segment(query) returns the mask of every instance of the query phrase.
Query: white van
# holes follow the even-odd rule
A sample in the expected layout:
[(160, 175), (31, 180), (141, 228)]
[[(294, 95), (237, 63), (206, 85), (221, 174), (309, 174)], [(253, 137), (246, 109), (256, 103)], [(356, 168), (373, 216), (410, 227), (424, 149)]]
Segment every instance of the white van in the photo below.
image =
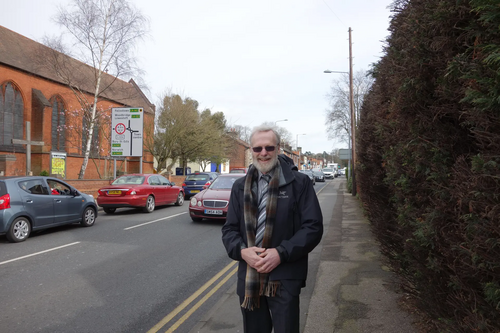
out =
[(328, 162), (327, 167), (333, 169), (333, 177), (338, 177), (338, 163), (329, 163)]

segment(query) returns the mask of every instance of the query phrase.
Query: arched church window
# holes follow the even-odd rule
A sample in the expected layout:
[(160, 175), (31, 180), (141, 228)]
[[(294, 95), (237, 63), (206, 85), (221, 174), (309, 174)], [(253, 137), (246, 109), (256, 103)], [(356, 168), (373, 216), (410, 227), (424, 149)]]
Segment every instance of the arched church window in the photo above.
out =
[(0, 85), (0, 147), (2, 150), (13, 151), (13, 148), (19, 151), (23, 149), (23, 145), (12, 145), (12, 139), (23, 139), (24, 103), (20, 91), (10, 82), (5, 82)]
[(66, 120), (64, 104), (60, 97), (55, 97), (51, 99), (52, 109), (52, 116), (51, 121), (52, 129), (51, 133), (52, 151), (65, 151), (66, 147)]

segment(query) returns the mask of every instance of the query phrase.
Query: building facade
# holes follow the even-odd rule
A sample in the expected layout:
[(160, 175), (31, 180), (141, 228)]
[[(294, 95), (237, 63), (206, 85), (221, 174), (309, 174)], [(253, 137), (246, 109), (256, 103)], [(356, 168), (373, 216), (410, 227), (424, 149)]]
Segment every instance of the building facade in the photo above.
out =
[[(111, 137), (111, 116), (112, 108), (121, 107), (130, 107), (139, 108), (143, 114), (144, 123), (143, 140), (151, 139), (154, 126), (155, 106), (150, 102), (133, 80), (126, 82), (104, 73), (102, 80), (102, 90), (96, 104), (97, 116), (92, 137), (88, 135), (90, 118), (89, 113), (94, 103), (95, 69), (14, 32), (0, 25), (0, 175), (25, 175), (29, 170), (33, 175), (48, 174), (67, 179), (78, 179), (87, 143), (91, 141), (90, 156), (85, 174), (85, 179), (99, 179), (112, 177), (116, 168), (118, 174), (137, 172), (153, 172), (153, 156), (144, 149), (142, 157), (123, 157), (115, 159), (110, 157)], [(56, 62), (65, 66), (62, 70), (55, 66)]]

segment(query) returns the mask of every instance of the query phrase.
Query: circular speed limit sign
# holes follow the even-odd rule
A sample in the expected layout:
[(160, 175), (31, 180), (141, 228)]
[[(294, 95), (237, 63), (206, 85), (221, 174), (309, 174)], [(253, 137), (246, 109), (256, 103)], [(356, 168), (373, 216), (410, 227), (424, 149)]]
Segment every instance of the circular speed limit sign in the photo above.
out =
[(125, 133), (126, 129), (126, 126), (122, 123), (118, 123), (115, 127), (115, 131), (117, 134), (121, 134)]

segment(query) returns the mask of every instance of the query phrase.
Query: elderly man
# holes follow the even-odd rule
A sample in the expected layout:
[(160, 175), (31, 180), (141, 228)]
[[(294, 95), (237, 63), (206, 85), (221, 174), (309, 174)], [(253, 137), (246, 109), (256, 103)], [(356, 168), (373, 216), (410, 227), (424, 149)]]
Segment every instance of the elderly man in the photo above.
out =
[(244, 333), (270, 333), (274, 327), (274, 333), (299, 333), (299, 295), (307, 277), (308, 255), (320, 242), (323, 232), (322, 213), (310, 178), (305, 174), (299, 173), (292, 160), (283, 155), (279, 155), (280, 137), (274, 127), (260, 126), (253, 130), (250, 139), (252, 149), (253, 163), (246, 176), (237, 180), (232, 189), (226, 222), (222, 229), (222, 240), (230, 258), (239, 261), (237, 292), (240, 298), (243, 317)]

